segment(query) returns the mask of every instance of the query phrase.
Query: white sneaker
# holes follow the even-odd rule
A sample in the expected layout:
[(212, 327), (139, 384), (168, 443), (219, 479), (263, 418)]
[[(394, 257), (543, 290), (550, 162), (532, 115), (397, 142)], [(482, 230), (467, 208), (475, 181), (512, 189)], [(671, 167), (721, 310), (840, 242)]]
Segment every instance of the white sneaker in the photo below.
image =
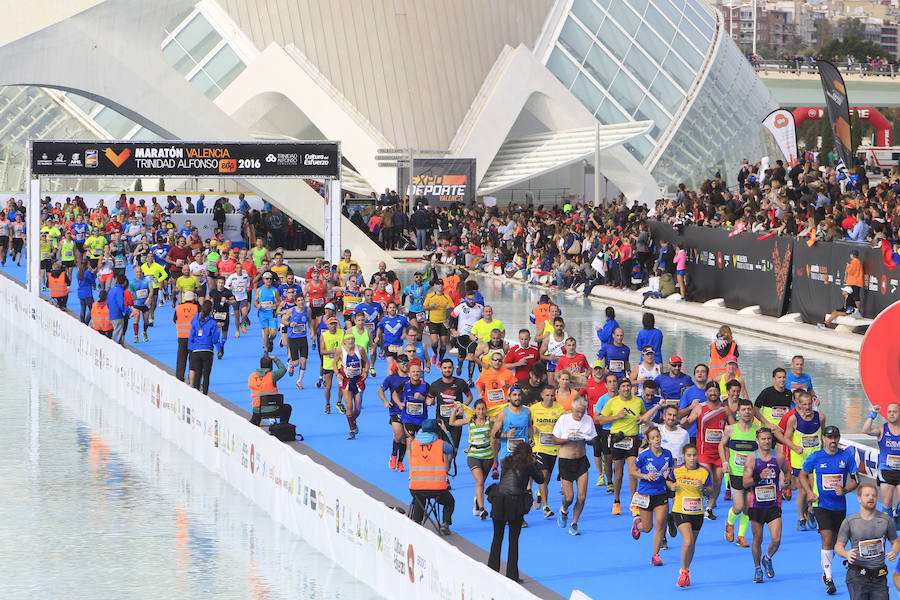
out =
[(855, 319), (862, 319), (864, 318), (858, 308), (854, 309), (854, 313), (850, 316)]

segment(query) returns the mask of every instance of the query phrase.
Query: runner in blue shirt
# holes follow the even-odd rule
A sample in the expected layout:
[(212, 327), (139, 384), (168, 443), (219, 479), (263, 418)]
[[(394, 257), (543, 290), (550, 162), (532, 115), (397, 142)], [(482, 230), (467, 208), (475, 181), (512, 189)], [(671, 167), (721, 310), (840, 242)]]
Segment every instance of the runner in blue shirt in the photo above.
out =
[(663, 564), (659, 552), (665, 532), (668, 510), (668, 490), (665, 482), (675, 465), (675, 461), (671, 451), (662, 447), (662, 437), (658, 428), (651, 426), (646, 433), (649, 448), (640, 453), (637, 458), (629, 467), (629, 476), (638, 479), (637, 490), (632, 499), (631, 506), (639, 508), (639, 514), (633, 518), (632, 537), (637, 541), (642, 533), (649, 533), (656, 526), (653, 543), (652, 565), (659, 566)]
[(292, 271), (288, 271), (285, 277), (285, 282), (279, 285), (278, 288), (279, 295), (283, 298), (287, 296), (286, 290), (291, 287), (295, 292), (295, 298), (303, 297), (303, 289), (302, 285), (294, 281), (294, 275)]
[(79, 216), (77, 221), (69, 227), (72, 232), (76, 247), (80, 255), (83, 255), (84, 251), (84, 243), (90, 231), (89, 225), (84, 222), (82, 216)]
[[(695, 405), (706, 402), (706, 386), (708, 379), (708, 367), (704, 364), (697, 364), (694, 369), (693, 386), (689, 387), (682, 392), (678, 405), (679, 411), (679, 418), (683, 418), (691, 413)], [(692, 422), (687, 429), (692, 444), (696, 442), (697, 429), (696, 422)]]
[(409, 381), (409, 358), (402, 354), (396, 358), (397, 373), (387, 375), (378, 389), (378, 394), (382, 402), (389, 412), (389, 421), (393, 431), (392, 452), (389, 464), (391, 469), (396, 469), (398, 458), (402, 461), (400, 457), (400, 452), (405, 436), (400, 418), (401, 409), (394, 401), (393, 395), (395, 390), (401, 389), (403, 385)]
[(150, 247), (150, 252), (154, 257), (154, 261), (164, 267), (167, 267), (166, 258), (171, 248), (169, 244), (164, 243), (163, 238), (158, 238), (157, 243)]
[(410, 299), (410, 303), (407, 315), (410, 320), (415, 320), (421, 323), (424, 323), (426, 316), (423, 309), (423, 303), (428, 291), (428, 286), (422, 280), (422, 273), (416, 272), (413, 277), (415, 281), (404, 288), (401, 299), (401, 305), (405, 304), (407, 297)]
[(858, 487), (856, 449), (852, 447), (840, 448), (840, 431), (836, 426), (830, 425), (823, 430), (823, 448), (808, 456), (799, 475), (800, 482), (809, 499), (813, 502), (814, 512), (822, 542), (821, 561), (824, 573), (823, 578), (829, 595), (835, 593), (832, 571), (832, 565), (836, 540), (841, 525), (846, 517), (846, 495)]
[(657, 376), (655, 380), (658, 385), (660, 393), (665, 400), (679, 400), (682, 396), (684, 388), (690, 386), (693, 382), (691, 377), (682, 372), (683, 359), (678, 355), (672, 355), (669, 360), (669, 369), (668, 373), (664, 373)]
[(363, 302), (359, 303), (354, 310), (354, 314), (361, 313), (365, 314), (365, 325), (372, 337), (373, 342), (370, 346), (369, 376), (375, 377), (375, 373), (374, 365), (380, 340), (376, 337), (378, 333), (377, 328), (384, 311), (380, 303), (374, 301), (374, 291), (370, 288), (366, 288), (363, 292)]
[(803, 372), (805, 361), (803, 355), (795, 355), (792, 359), (791, 366), (791, 370), (787, 373), (785, 387), (792, 392), (798, 389), (805, 390), (811, 394), (814, 402), (814, 406), (818, 406), (819, 402), (813, 389), (813, 383), (810, 375)]
[(383, 317), (380, 321), (377, 328), (380, 334), (385, 354), (387, 358), (389, 373), (393, 363), (402, 352), (403, 339), (406, 331), (409, 327), (410, 323), (406, 316), (397, 314), (397, 304), (392, 301), (387, 303), (387, 316)]
[(628, 346), (623, 343), (624, 335), (624, 331), (618, 327), (612, 333), (612, 343), (604, 343), (598, 352), (597, 357), (605, 360), (609, 371), (616, 374), (619, 379), (626, 378), (631, 371), (631, 367), (629, 363), (630, 350)]
[(303, 389), (302, 380), (305, 373), (309, 349), (308, 339), (309, 329), (309, 312), (306, 306), (306, 298), (300, 294), (296, 299), (294, 307), (282, 317), (282, 324), (287, 326), (287, 336), (289, 360), (289, 374), (293, 375), (294, 368), (299, 365), (299, 371), (296, 386), (299, 391)]
[(134, 266), (134, 273), (135, 277), (131, 282), (128, 288), (133, 297), (133, 304), (132, 311), (134, 338), (134, 343), (138, 343), (139, 323), (143, 314), (143, 340), (148, 343), (149, 339), (147, 331), (149, 325), (149, 308), (147, 302), (152, 292), (152, 280), (144, 275), (140, 266)]

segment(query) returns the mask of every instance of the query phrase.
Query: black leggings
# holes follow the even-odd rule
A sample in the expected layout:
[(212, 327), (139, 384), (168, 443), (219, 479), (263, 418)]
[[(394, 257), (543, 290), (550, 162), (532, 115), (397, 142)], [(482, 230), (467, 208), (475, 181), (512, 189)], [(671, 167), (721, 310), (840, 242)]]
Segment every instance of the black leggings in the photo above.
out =
[(81, 298), (80, 301), (80, 319), (83, 324), (88, 324), (90, 320), (90, 313), (92, 306), (93, 302), (93, 298)]
[(513, 579), (518, 580), (519, 576), (518, 565), (518, 544), (522, 526), (523, 520), (520, 516), (518, 520), (506, 522), (504, 519), (493, 519), (493, 528), (494, 532), (491, 547), (488, 566), (499, 573), (500, 567), (500, 558), (504, 533), (507, 524), (509, 528), (508, 541), (509, 542), (507, 564), (506, 577)]
[(213, 363), (213, 352), (204, 350), (195, 350), (190, 353), (190, 371), (193, 372), (193, 388), (200, 390), (205, 394), (208, 394), (210, 375)]

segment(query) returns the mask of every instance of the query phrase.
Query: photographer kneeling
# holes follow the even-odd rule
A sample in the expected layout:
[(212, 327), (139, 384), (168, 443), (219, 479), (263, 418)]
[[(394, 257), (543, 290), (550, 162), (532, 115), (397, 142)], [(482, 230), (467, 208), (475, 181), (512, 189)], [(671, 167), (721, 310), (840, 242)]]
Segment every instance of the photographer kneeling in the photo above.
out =
[(532, 498), (526, 487), (530, 478), (538, 484), (543, 483), (543, 476), (534, 459), (530, 445), (526, 443), (521, 443), (515, 446), (514, 452), (502, 460), (500, 481), (487, 490), (488, 498), (492, 505), (491, 512), (494, 532), (488, 564), (490, 568), (499, 572), (503, 536), (505, 528), (509, 526), (509, 544), (507, 562), (507, 577), (520, 582), (518, 568), (518, 542), (524, 515), (528, 513), (532, 504)]
[(449, 528), (455, 503), (449, 488), (447, 474), (453, 454), (453, 445), (438, 436), (438, 422), (433, 419), (427, 419), (422, 423), (421, 427), (409, 445), (408, 457), (409, 461), (409, 487), (412, 498), (409, 514), (410, 519), (421, 524), (425, 519), (424, 509), (427, 498), (434, 498), (442, 508), (442, 522), (440, 526), (440, 533), (447, 536), (451, 533)]

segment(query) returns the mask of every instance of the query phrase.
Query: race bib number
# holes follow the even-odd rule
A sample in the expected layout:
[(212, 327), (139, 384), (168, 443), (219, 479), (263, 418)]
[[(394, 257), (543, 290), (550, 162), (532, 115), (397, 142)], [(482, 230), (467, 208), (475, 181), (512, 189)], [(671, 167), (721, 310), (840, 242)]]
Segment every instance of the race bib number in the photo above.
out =
[(801, 438), (801, 446), (804, 451), (809, 450), (818, 449), (820, 446), (820, 439), (818, 434), (813, 434), (809, 435), (803, 435)]
[(891, 455), (889, 454), (886, 458), (886, 465), (891, 469), (900, 470), (900, 455)]
[(225, 311), (218, 311), (213, 313), (214, 320), (220, 321), (224, 321), (227, 317), (227, 312)]
[(523, 439), (515, 438), (506, 440), (507, 451), (511, 454), (514, 452), (516, 447), (524, 441)]
[(868, 540), (861, 540), (859, 543), (858, 554), (860, 558), (871, 559), (881, 558), (884, 550), (884, 543), (883, 539), (870, 539)]
[(406, 412), (410, 415), (418, 416), (423, 414), (424, 410), (424, 405), (420, 402), (413, 402), (411, 401), (406, 403)]
[(776, 419), (781, 419), (788, 411), (788, 407), (773, 407), (771, 410), (772, 417)]
[(646, 509), (649, 507), (650, 499), (648, 495), (643, 494), (635, 493), (632, 498), (631, 505), (642, 509)]
[(723, 429), (716, 429), (706, 428), (704, 436), (704, 440), (706, 443), (717, 444), (722, 440), (723, 434)]
[(425, 321), (426, 317), (425, 312), (421, 312), (416, 315), (416, 321), (421, 323)]
[(547, 446), (552, 446), (556, 444), (554, 444), (552, 432), (539, 432), (539, 444)]
[(843, 475), (839, 474), (823, 474), (821, 477), (822, 482), (822, 486), (824, 490), (831, 490), (833, 491), (839, 489), (843, 486)]
[(398, 345), (389, 345), (388, 347), (388, 351), (394, 353), (400, 353), (402, 348)]
[(121, 255), (117, 255), (114, 259), (114, 267), (117, 268), (124, 268), (125, 264), (125, 259)]
[(622, 450), (627, 451), (633, 449), (634, 439), (630, 437), (627, 437), (619, 441), (614, 444), (613, 447)]
[(324, 306), (324, 298), (313, 298), (311, 301), (311, 305), (315, 308), (319, 308)]
[(620, 360), (611, 360), (609, 363), (609, 370), (613, 372), (624, 372), (624, 361)]
[(374, 331), (375, 327), (375, 323), (373, 322), (367, 322), (365, 325), (366, 328), (370, 333)]
[(296, 324), (292, 326), (292, 329), (293, 333), (298, 334), (306, 334), (306, 325), (304, 324)]
[(140, 289), (136, 291), (136, 297), (140, 299), (142, 299), (148, 297), (149, 293), (150, 292), (146, 289)]
[(180, 267), (183, 266), (184, 262), (184, 260), (182, 259), (177, 259), (176, 262), (176, 266)]
[(351, 301), (345, 301), (345, 306), (344, 304), (345, 311), (349, 312), (354, 310), (358, 303), (359, 302)]
[(702, 513), (703, 509), (702, 499), (697, 497), (690, 497), (688, 498), (682, 498), (682, 513), (687, 514), (698, 514)]
[(744, 467), (749, 456), (749, 454), (741, 453), (734, 453), (734, 462), (736, 466), (740, 467)]
[(440, 407), (440, 416), (444, 418), (448, 418), (452, 416), (453, 410), (453, 404), (442, 404)]
[(755, 487), (755, 495), (757, 500), (761, 502), (770, 502), (776, 500), (776, 488), (774, 484), (767, 485), (763, 485)]
[(504, 389), (498, 389), (486, 390), (487, 404), (492, 405), (499, 404), (505, 402), (505, 394)]

